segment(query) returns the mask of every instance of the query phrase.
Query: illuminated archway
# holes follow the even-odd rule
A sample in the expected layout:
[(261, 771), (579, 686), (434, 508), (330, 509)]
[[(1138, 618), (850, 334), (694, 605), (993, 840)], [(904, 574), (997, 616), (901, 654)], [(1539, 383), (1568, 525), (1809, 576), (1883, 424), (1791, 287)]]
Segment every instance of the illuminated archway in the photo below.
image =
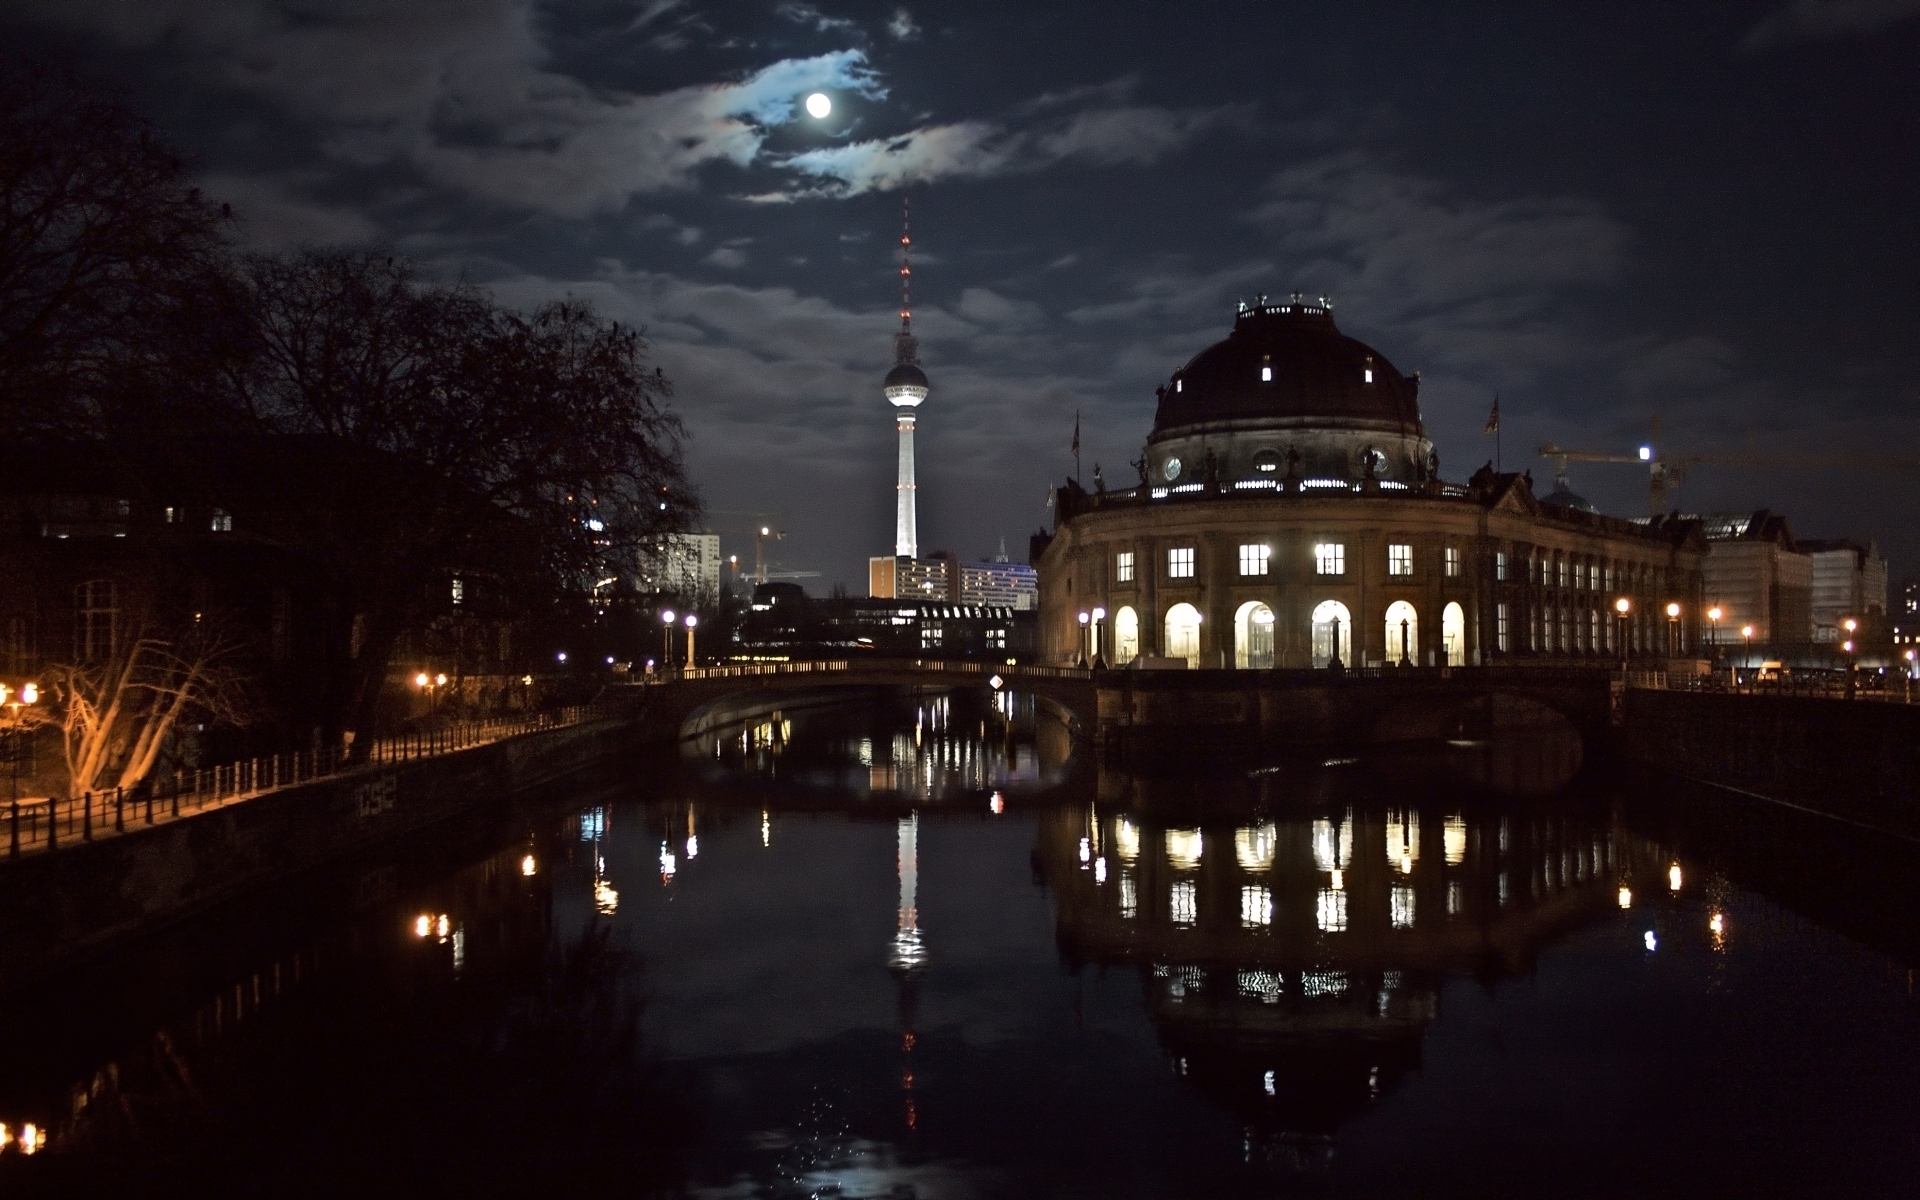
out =
[(1274, 665), (1274, 614), (1266, 604), (1255, 601), (1242, 604), (1236, 612), (1234, 625), (1235, 666), (1240, 669), (1271, 669)]
[(1192, 604), (1178, 603), (1168, 610), (1165, 622), (1165, 657), (1185, 660), (1189, 669), (1197, 669), (1200, 664), (1200, 634), (1201, 614)]
[(1350, 612), (1343, 602), (1328, 600), (1320, 603), (1312, 612), (1312, 662), (1315, 667), (1327, 667), (1337, 658), (1343, 665), (1352, 666), (1352, 621)]
[(1445, 656), (1445, 666), (1462, 666), (1466, 664), (1464, 611), (1458, 602), (1449, 602), (1443, 610), (1442, 623), (1442, 646)]
[(1139, 656), (1139, 620), (1136, 611), (1130, 606), (1123, 606), (1114, 614), (1115, 666), (1125, 665)]
[(1419, 661), (1418, 622), (1417, 611), (1411, 603), (1397, 600), (1387, 608), (1385, 616), (1385, 660), (1392, 665), (1417, 665)]

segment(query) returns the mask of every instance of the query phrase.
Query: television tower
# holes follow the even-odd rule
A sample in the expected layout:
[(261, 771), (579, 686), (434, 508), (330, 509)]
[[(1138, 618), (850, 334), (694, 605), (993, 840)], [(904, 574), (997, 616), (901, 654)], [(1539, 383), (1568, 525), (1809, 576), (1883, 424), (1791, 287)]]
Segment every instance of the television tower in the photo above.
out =
[(915, 410), (926, 398), (930, 390), (927, 378), (917, 363), (917, 341), (911, 330), (910, 276), (910, 203), (903, 197), (902, 257), (900, 271), (902, 288), (901, 327), (895, 338), (896, 362), (883, 383), (884, 395), (896, 410), (899, 441), (896, 523), (896, 557), (916, 558), (918, 553), (914, 442)]

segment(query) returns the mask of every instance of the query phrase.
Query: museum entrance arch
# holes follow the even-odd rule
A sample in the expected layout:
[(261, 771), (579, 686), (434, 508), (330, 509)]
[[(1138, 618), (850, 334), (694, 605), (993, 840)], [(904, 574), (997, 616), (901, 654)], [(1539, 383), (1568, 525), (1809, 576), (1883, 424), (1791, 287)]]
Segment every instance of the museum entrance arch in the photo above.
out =
[(1200, 635), (1201, 615), (1192, 604), (1180, 603), (1170, 607), (1165, 620), (1166, 657), (1185, 660), (1189, 669), (1197, 669), (1200, 664)]
[(1234, 620), (1234, 663), (1237, 669), (1265, 670), (1274, 667), (1274, 614), (1270, 607), (1262, 602), (1255, 601), (1242, 604), (1236, 612)]
[(1115, 666), (1123, 666), (1133, 661), (1140, 654), (1139, 620), (1136, 610), (1131, 606), (1121, 606), (1114, 615), (1115, 643)]
[(1448, 666), (1465, 666), (1466, 660), (1464, 611), (1458, 602), (1449, 602), (1444, 608), (1442, 618), (1442, 646), (1445, 656), (1444, 663)]

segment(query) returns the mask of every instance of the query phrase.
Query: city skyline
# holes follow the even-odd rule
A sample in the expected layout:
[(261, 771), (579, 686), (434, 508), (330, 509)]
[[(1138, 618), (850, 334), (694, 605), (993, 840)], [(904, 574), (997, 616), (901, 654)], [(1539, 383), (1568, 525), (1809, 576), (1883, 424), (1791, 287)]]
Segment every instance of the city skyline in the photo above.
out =
[[(273, 5), (21, 4), (3, 19), (24, 53), (69, 56), (85, 75), (122, 85), (198, 163), (201, 186), (236, 209), (252, 245), (390, 244), (446, 278), (465, 274), (518, 304), (574, 293), (647, 330), (693, 434), (689, 466), (710, 508), (777, 513), (783, 562), (858, 590), (864, 559), (888, 545), (896, 459), (878, 391), (888, 365), (896, 263), (889, 251), (903, 184), (913, 193), (922, 275), (916, 331), (941, 402), (919, 429), (919, 544), (977, 558), (1048, 523), (1046, 489), (1071, 473), (1074, 414), (1083, 413), (1084, 463), (1121, 482), (1150, 424), (1154, 386), (1228, 327), (1235, 300), (1299, 290), (1332, 298), (1344, 326), (1423, 379), (1421, 403), (1448, 478), (1462, 479), (1494, 452), (1480, 432), (1495, 393), (1501, 396), (1505, 466), (1551, 480), (1539, 443), (1631, 452), (1661, 416), (1670, 447), (1864, 455), (1920, 444), (1911, 378), (1898, 352), (1920, 311), (1909, 285), (1920, 250), (1900, 215), (1915, 182), (1915, 5), (1801, 1), (1612, 16), (1597, 11), (1439, 16), (1410, 7), (1214, 11), (1095, 21), (1090, 10), (941, 12), (915, 5), (655, 5), (588, 10), (521, 2), (305, 23)], [(1678, 500), (1683, 511), (1773, 509), (1801, 536), (1876, 539), (1900, 575), (1920, 559), (1904, 477), (1880, 472), (1697, 469)], [(1574, 488), (1617, 515), (1643, 511), (1644, 478), (1632, 467), (1574, 466)], [(805, 116), (799, 101), (818, 90), (834, 101), (828, 118)]]

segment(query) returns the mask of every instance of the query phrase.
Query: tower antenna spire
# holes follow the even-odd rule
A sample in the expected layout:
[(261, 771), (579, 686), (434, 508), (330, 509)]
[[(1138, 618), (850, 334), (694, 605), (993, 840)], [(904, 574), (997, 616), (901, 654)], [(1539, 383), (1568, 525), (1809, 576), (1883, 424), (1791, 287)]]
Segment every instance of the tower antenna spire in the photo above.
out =
[(900, 316), (902, 321), (900, 331), (896, 336), (896, 364), (917, 364), (917, 339), (913, 336), (911, 328), (911, 265), (910, 198), (903, 194), (903, 215), (900, 274), (902, 297)]

